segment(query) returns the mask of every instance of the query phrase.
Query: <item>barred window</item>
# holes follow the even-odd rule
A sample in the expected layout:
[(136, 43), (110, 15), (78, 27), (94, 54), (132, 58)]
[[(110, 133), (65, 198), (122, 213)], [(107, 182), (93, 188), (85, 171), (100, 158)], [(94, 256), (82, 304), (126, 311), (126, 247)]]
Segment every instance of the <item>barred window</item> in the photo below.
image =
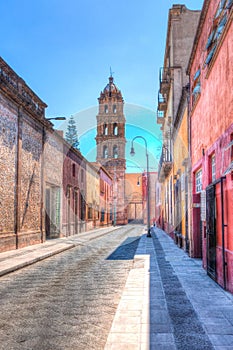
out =
[(214, 153), (211, 157), (211, 179), (213, 183), (216, 179), (216, 158)]
[(195, 175), (195, 181), (196, 189), (196, 193), (200, 193), (202, 190), (202, 169), (201, 169), (197, 171)]

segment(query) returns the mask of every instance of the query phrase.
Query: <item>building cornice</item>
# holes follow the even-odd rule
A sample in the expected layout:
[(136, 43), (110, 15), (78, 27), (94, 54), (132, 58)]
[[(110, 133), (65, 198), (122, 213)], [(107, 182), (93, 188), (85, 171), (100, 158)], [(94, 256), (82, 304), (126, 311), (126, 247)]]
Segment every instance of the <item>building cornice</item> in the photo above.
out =
[(202, 8), (201, 13), (198, 24), (193, 46), (188, 64), (186, 72), (188, 76), (190, 73), (192, 65), (196, 52), (199, 41), (199, 39), (201, 35), (203, 27), (209, 7), (210, 3), (211, 0), (204, 0), (204, 3)]

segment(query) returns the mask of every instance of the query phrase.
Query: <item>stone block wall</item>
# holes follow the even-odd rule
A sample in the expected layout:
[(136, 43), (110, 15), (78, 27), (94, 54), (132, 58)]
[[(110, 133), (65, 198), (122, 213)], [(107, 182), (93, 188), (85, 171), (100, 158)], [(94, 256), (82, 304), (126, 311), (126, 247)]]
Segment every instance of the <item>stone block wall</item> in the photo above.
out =
[(15, 210), (16, 182), (17, 150), (17, 135), (18, 131), (17, 118), (17, 109), (0, 93), (0, 236), (5, 236), (10, 234), (14, 234), (15, 224), (15, 218), (14, 220)]
[(14, 71), (7, 64), (0, 56), (0, 252), (18, 248), (43, 241), (42, 220), (42, 162), (43, 140), (43, 127), (50, 123), (45, 121), (44, 114), (44, 110), (46, 106), (38, 97)]
[(26, 116), (23, 118), (22, 129), (22, 143), (21, 160), (19, 166), (22, 167), (21, 176), (21, 182), (20, 187), (21, 191), (20, 195), (21, 199), (20, 204), (20, 231), (40, 231), (41, 219), (41, 170), (42, 148), (42, 127), (38, 128), (36, 124), (30, 120)]

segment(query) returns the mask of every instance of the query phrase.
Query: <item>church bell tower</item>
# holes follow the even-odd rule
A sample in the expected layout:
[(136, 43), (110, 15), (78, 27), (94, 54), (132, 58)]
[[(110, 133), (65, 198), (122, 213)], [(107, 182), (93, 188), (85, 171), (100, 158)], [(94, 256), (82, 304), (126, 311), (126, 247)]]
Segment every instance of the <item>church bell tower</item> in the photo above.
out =
[(109, 82), (101, 93), (98, 99), (99, 103), (99, 112), (97, 116), (97, 134), (96, 138), (97, 150), (97, 162), (104, 166), (113, 178), (113, 201), (112, 205), (113, 213), (113, 220), (114, 224), (121, 225), (127, 223), (127, 215), (125, 201), (125, 171), (126, 167), (125, 152), (125, 146), (126, 142), (125, 135), (125, 119), (123, 110), (124, 102), (121, 92), (117, 87), (111, 74), (109, 78)]

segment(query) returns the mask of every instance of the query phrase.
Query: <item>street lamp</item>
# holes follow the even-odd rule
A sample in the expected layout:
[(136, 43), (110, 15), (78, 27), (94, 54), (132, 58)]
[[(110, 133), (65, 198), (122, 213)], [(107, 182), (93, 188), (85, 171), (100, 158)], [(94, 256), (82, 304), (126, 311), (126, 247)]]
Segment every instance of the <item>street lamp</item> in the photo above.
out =
[(150, 226), (150, 211), (149, 188), (149, 159), (147, 149), (147, 143), (145, 138), (141, 136), (135, 136), (132, 141), (131, 144), (131, 148), (130, 155), (133, 156), (135, 155), (135, 153), (133, 145), (134, 140), (138, 138), (143, 139), (145, 143), (146, 154), (147, 166), (147, 237), (151, 237)]
[(52, 117), (51, 118), (47, 118), (45, 119), (49, 121), (52, 120), (66, 120), (66, 117)]

